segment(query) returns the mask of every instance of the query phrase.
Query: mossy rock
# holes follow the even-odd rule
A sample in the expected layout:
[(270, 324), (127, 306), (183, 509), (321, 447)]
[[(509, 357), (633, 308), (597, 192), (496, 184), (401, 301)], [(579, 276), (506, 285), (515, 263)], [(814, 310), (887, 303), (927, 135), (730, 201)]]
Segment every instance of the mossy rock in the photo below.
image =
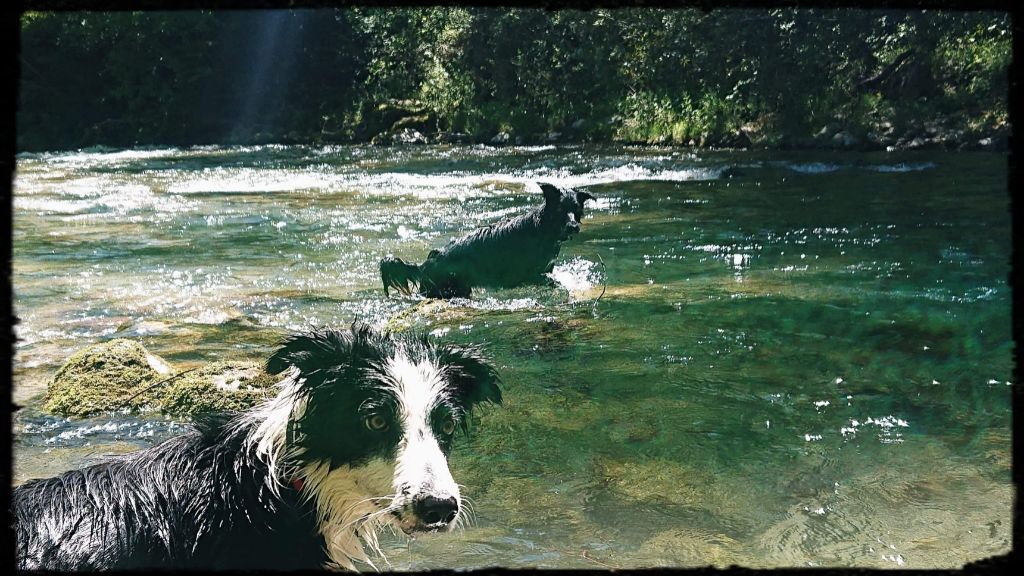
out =
[(245, 410), (273, 396), (276, 392), (274, 385), (280, 379), (267, 374), (258, 363), (250, 361), (219, 361), (187, 373), (167, 383), (162, 390), (155, 390), (155, 400), (162, 412), (175, 416), (191, 416), (201, 413)]
[(127, 401), (132, 394), (157, 381), (170, 375), (172, 369), (164, 360), (152, 354), (140, 343), (125, 339), (115, 339), (110, 341), (90, 346), (74, 354), (58, 371), (48, 385), (44, 406), (45, 410), (63, 416), (82, 417), (123, 408), (141, 409), (148, 403), (143, 395)]
[(43, 410), (67, 417), (83, 417), (122, 410), (137, 411), (156, 411), (175, 416), (186, 417), (208, 412), (244, 410), (275, 394), (274, 385), (278, 379), (265, 373), (261, 365), (252, 361), (219, 361), (172, 376), (175, 371), (164, 360), (150, 352), (141, 343), (125, 339), (116, 339), (88, 347), (73, 355), (55, 375), (49, 384)]
[(426, 299), (418, 302), (414, 305), (399, 312), (390, 318), (384, 328), (393, 332), (399, 333), (418, 328), (429, 327), (449, 327), (487, 315), (489, 311), (454, 304), (446, 300), (432, 299)]

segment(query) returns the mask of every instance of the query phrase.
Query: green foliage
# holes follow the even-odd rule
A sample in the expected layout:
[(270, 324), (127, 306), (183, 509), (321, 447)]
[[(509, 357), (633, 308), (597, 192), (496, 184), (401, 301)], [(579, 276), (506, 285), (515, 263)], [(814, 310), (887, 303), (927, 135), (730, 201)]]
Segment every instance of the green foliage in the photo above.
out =
[(464, 128), (467, 120), (466, 112), (475, 95), (475, 87), (472, 76), (462, 67), (454, 64), (465, 60), (466, 38), (470, 32), (472, 24), (472, 17), (466, 9), (454, 8), (447, 12), (435, 9), (429, 16), (430, 21), (426, 28), (436, 30), (437, 34), (433, 43), (425, 47), (422, 54), (424, 71), (418, 94), (421, 100), (430, 103), (433, 110), (437, 115), (445, 120), (445, 128), (450, 131)]
[(677, 145), (686, 145), (692, 142), (702, 146), (720, 140), (724, 135), (734, 133), (749, 119), (750, 114), (731, 99), (708, 93), (693, 101), (687, 94), (674, 100), (668, 96), (659, 96), (649, 93), (639, 93), (628, 95), (619, 111), (625, 119), (616, 136), (625, 141), (648, 143), (669, 143)]
[(942, 38), (938, 44), (933, 61), (946, 96), (958, 109), (976, 107), (1005, 109), (1005, 96), (1008, 90), (1008, 72), (1012, 50), (1012, 39), (1007, 19), (1003, 18), (990, 22), (978, 22), (962, 34), (948, 35)]
[(873, 10), (753, 9), (616, 9), (574, 10), (500, 9), (455, 6), (266, 11), (79, 12), (23, 13), (18, 147), (25, 150), (93, 145), (177, 144), (368, 140), (389, 126), (376, 126), (381, 103), (410, 100), (422, 103), (431, 127), (487, 140), (500, 130), (529, 142), (554, 132), (573, 139), (716, 144), (743, 130), (760, 130), (763, 142), (780, 133), (804, 139), (833, 121), (861, 133), (884, 121), (918, 122), (949, 114), (965, 125), (1005, 123), (1011, 46), (1010, 21), (1005, 13)]

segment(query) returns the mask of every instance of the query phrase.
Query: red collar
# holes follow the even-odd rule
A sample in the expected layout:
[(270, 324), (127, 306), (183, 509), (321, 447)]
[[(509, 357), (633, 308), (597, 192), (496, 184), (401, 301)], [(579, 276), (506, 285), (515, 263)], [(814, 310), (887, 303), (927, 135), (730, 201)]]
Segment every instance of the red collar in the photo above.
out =
[(304, 486), (304, 481), (301, 477), (297, 477), (290, 480), (293, 487), (297, 492), (301, 492)]

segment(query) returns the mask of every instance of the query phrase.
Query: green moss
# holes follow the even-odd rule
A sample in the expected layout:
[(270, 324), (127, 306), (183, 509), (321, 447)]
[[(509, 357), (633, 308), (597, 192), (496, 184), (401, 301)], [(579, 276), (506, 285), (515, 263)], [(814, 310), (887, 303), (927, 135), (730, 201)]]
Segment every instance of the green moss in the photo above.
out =
[(223, 361), (215, 362), (172, 378), (172, 369), (166, 362), (151, 353), (140, 343), (125, 339), (118, 339), (85, 348), (73, 355), (55, 375), (48, 386), (43, 409), (62, 416), (81, 417), (121, 410), (154, 410), (174, 416), (187, 417), (206, 412), (244, 410), (270, 397), (277, 378), (265, 373), (259, 363), (252, 361)]
[(129, 396), (168, 375), (172, 370), (163, 360), (150, 353), (140, 343), (124, 339), (117, 339), (85, 348), (72, 356), (58, 371), (48, 385), (44, 409), (63, 416), (81, 417), (122, 408), (140, 409), (147, 404), (148, 399), (144, 394), (129, 401)]
[(161, 411), (167, 414), (177, 416), (192, 416), (200, 413), (245, 410), (271, 397), (275, 392), (274, 388), (277, 378), (265, 373), (259, 363), (248, 361), (221, 361), (197, 369), (171, 381), (160, 391), (155, 391)]
[(422, 300), (416, 304), (399, 312), (390, 318), (384, 327), (388, 330), (399, 333), (412, 329), (430, 326), (447, 327), (471, 320), (477, 317), (487, 314), (487, 311), (466, 307), (458, 306), (444, 300)]

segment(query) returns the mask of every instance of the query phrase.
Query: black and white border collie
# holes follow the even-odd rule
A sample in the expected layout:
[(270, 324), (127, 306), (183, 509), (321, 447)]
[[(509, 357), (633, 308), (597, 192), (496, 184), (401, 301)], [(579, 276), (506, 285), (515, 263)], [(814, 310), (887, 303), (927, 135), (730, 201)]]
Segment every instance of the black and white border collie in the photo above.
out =
[(282, 376), (277, 397), (247, 413), (206, 419), (190, 432), (155, 447), (49, 479), (30, 481), (14, 489), (12, 503), (18, 569), (69, 570), (165, 568), (258, 569), (355, 568), (358, 561), (373, 566), (366, 549), (380, 554), (376, 531), (387, 526), (406, 532), (451, 530), (465, 518), (463, 499), (445, 461), (458, 430), (466, 430), (470, 408), (483, 401), (501, 403), (497, 374), (476, 348), (437, 343), (420, 336), (398, 336), (356, 324), (349, 330), (320, 329), (289, 338), (267, 362), (268, 372)]
[(551, 272), (562, 243), (580, 231), (586, 201), (596, 199), (589, 192), (561, 189), (548, 183), (537, 183), (544, 196), (544, 203), (527, 213), (480, 228), (463, 237), (454, 240), (440, 250), (431, 250), (423, 264), (416, 265), (394, 257), (384, 258), (378, 265), (386, 295), (392, 287), (408, 295), (417, 285), (420, 295), (430, 298), (469, 298), (474, 287), (491, 287), (506, 288), (545, 282), (545, 274)]

